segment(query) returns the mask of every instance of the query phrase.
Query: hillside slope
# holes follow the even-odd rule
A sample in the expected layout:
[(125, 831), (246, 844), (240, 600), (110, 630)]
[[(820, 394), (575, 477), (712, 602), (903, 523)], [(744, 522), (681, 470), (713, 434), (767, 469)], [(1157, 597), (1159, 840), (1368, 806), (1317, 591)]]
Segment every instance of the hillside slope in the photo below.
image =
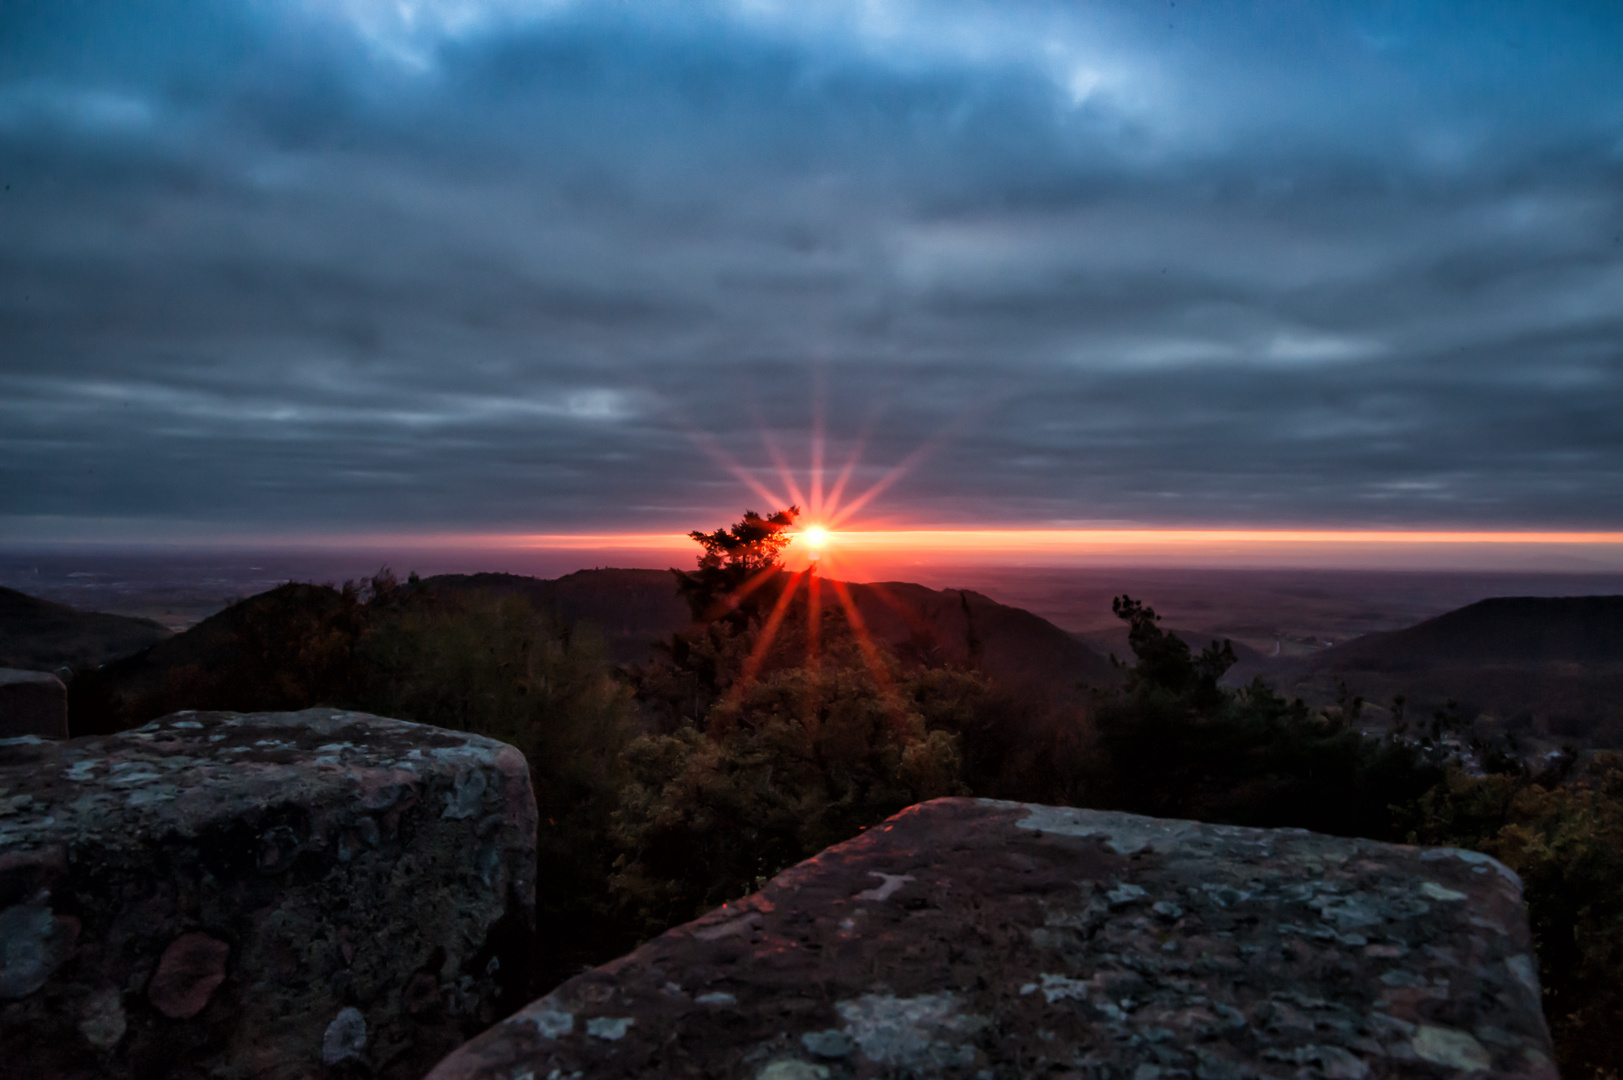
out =
[(689, 607), (679, 596), (669, 570), (621, 569), (581, 570), (553, 580), (501, 573), (483, 573), (467, 575), (440, 575), (424, 579), (424, 586), (443, 595), (470, 593), (525, 596), (541, 609), (556, 611), (570, 624), (588, 623), (600, 632), (611, 659), (623, 663), (647, 659), (652, 643), (690, 625)]
[[(872, 632), (890, 645), (904, 662), (976, 668), (1007, 688), (1066, 698), (1080, 697), (1083, 685), (1116, 685), (1121, 677), (1108, 659), (1071, 634), (1027, 610), (1004, 605), (970, 590), (936, 590), (903, 581), (849, 585), (850, 596)], [(839, 603), (826, 586), (825, 604)]]
[[(906, 582), (847, 584), (848, 593), (873, 635), (891, 647), (904, 662), (975, 667), (1007, 686), (1073, 694), (1080, 683), (1113, 684), (1119, 676), (1107, 660), (1078, 639), (1031, 612), (998, 603), (970, 590), (937, 590)], [(653, 643), (690, 625), (689, 612), (668, 570), (587, 569), (551, 581), (506, 574), (444, 575), (426, 579), (424, 584), (443, 593), (463, 591), (522, 595), (574, 622), (590, 623), (601, 632), (613, 660), (632, 663), (649, 657)], [(824, 610), (837, 610), (840, 604), (831, 582), (820, 581)]]
[[(328, 586), (291, 583), (239, 602), (184, 632), (104, 667), (95, 681), (95, 701), (86, 700), (75, 719), (76, 730), (95, 731), (114, 724), (118, 716), (142, 717), (180, 708), (294, 709), (316, 701), (340, 700), (359, 689), (350, 658), (365, 632), (366, 608)], [(1077, 699), (1082, 684), (1107, 684), (1119, 677), (1108, 661), (1047, 620), (971, 592), (933, 590), (905, 582), (847, 587), (865, 625), (906, 664), (976, 667), (1010, 691), (1051, 700)], [(652, 657), (656, 642), (690, 626), (689, 613), (668, 570), (584, 570), (552, 581), (507, 574), (447, 575), (423, 580), (427, 595), (452, 600), (461, 595), (522, 595), (540, 609), (557, 611), (570, 625), (589, 625), (601, 632), (611, 660), (632, 664)], [(840, 606), (831, 583), (821, 582), (825, 611)]]
[(1594, 745), (1623, 745), (1623, 596), (1580, 596), (1572, 597), (1507, 597), (1484, 600), (1401, 630), (1366, 635), (1276, 670), (1282, 688), (1312, 699), (1333, 697), (1338, 680), (1369, 701), (1385, 704), (1397, 693), (1406, 696), (1408, 715), (1426, 717), (1452, 699), (1467, 720), (1482, 714), (1502, 722), (1514, 733), (1555, 741), (1573, 740)]
[(69, 722), (72, 735), (102, 734), (184, 708), (260, 711), (294, 710), (336, 699), (312, 692), (314, 687), (344, 686), (349, 670), (353, 643), (361, 625), (352, 604), (330, 586), (289, 583), (239, 602), (184, 631), (76, 678), (69, 686)]
[(1413, 670), (1437, 663), (1567, 663), (1578, 664), (1623, 662), (1623, 596), (1581, 596), (1573, 597), (1507, 597), (1486, 599), (1401, 630), (1365, 635), (1312, 657), (1311, 666), (1327, 670)]
[(64, 605), (44, 600), (0, 586), (0, 667), (47, 671), (66, 666), (95, 665), (147, 648), (171, 636), (168, 629), (152, 620), (100, 613), (82, 612)]

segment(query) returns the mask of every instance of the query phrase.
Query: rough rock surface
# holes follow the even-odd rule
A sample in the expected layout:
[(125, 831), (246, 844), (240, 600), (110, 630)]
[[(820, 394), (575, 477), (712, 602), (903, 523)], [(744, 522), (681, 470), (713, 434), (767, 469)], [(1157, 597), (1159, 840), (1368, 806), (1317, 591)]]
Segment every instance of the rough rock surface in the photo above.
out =
[(517, 750), (494, 740), (355, 713), (314, 709), (282, 714), (180, 713), (119, 736), (52, 742), (29, 738), (0, 742), (0, 1075), (26, 1077), (314, 1078), (327, 1075), (417, 1078), (463, 1039), (491, 1023), (510, 978), (523, 969), (534, 917), (535, 807), (524, 760)]
[(47, 738), (66, 738), (68, 734), (66, 691), (64, 684), (55, 675), (45, 672), (0, 668), (0, 739), (31, 735)]
[(838, 1077), (1082, 1077), (1126, 1080), (1495, 1076), (1555, 1078), (1519, 883), (1510, 871), (1481, 854), (1326, 837), (1297, 830), (1257, 830), (1011, 803), (948, 799), (922, 804), (778, 876), (760, 892), (673, 930), (623, 958), (577, 977), (458, 1050), (430, 1073), (432, 1080), (704, 1075), (792, 1080)]

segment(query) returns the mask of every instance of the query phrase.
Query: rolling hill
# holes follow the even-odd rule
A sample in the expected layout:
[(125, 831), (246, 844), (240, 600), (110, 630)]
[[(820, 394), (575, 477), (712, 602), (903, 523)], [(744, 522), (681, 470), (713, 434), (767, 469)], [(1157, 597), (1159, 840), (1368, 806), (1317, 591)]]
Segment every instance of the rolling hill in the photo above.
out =
[[(888, 643), (902, 660), (933, 666), (947, 664), (978, 669), (1006, 688), (1065, 698), (1079, 697), (1082, 685), (1116, 685), (1121, 677), (1110, 662), (1082, 640), (1024, 609), (1004, 605), (970, 590), (936, 590), (907, 582), (848, 585), (852, 600), (874, 635)], [(831, 594), (823, 603), (838, 603)]]
[(108, 614), (84, 612), (6, 588), (0, 588), (0, 667), (42, 671), (98, 664), (145, 649), (169, 637), (171, 631), (152, 620)]
[[(1112, 684), (1120, 678), (1108, 661), (1083, 642), (1038, 616), (967, 590), (938, 590), (903, 582), (846, 585), (848, 593), (873, 635), (891, 647), (904, 662), (975, 667), (1006, 686), (1072, 695), (1079, 683)], [(606, 569), (581, 571), (556, 579), (539, 579), (507, 574), (443, 575), (425, 579), (425, 585), (442, 593), (462, 591), (525, 595), (541, 607), (556, 610), (569, 621), (589, 623), (601, 632), (612, 658), (621, 663), (641, 661), (650, 655), (652, 643), (690, 625), (687, 605), (677, 594), (670, 571)], [(824, 610), (834, 610), (840, 603), (831, 582), (821, 581)]]
[(647, 659), (652, 643), (690, 625), (688, 605), (678, 594), (669, 570), (610, 569), (583, 570), (551, 580), (504, 573), (483, 573), (467, 575), (438, 575), (423, 580), (428, 588), (443, 595), (466, 593), (525, 596), (541, 609), (555, 611), (571, 624), (589, 623), (599, 631), (611, 659), (622, 664)]
[(1452, 699), (1465, 719), (1484, 715), (1514, 733), (1550, 741), (1571, 740), (1597, 746), (1623, 745), (1623, 596), (1580, 596), (1576, 597), (1507, 597), (1484, 600), (1401, 630), (1369, 634), (1295, 662), (1272, 665), (1272, 676), (1283, 690), (1312, 700), (1334, 698), (1338, 680), (1369, 701), (1385, 704), (1398, 694), (1406, 696), (1408, 715), (1426, 717)]
[(1580, 596), (1576, 597), (1507, 597), (1486, 599), (1401, 630), (1365, 635), (1313, 657), (1312, 664), (1330, 669), (1413, 670), (1437, 663), (1623, 663), (1623, 596)]
[[(349, 658), (366, 625), (366, 613), (330, 586), (289, 583), (235, 604), (187, 630), (106, 665), (82, 686), (72, 721), (76, 734), (110, 730), (124, 722), (182, 708), (298, 708), (325, 695), (342, 697), (354, 676)], [(907, 583), (849, 584), (848, 594), (873, 636), (890, 646), (905, 665), (974, 667), (1023, 699), (1061, 702), (1079, 699), (1082, 684), (1112, 684), (1120, 677), (1109, 662), (1073, 636), (1037, 616), (968, 591), (931, 589)], [(495, 573), (430, 577), (420, 583), (430, 596), (516, 595), (562, 616), (570, 625), (590, 625), (600, 633), (611, 661), (634, 664), (652, 657), (656, 642), (690, 626), (689, 612), (668, 570), (585, 570), (551, 580)], [(830, 582), (820, 582), (826, 611), (840, 605)]]

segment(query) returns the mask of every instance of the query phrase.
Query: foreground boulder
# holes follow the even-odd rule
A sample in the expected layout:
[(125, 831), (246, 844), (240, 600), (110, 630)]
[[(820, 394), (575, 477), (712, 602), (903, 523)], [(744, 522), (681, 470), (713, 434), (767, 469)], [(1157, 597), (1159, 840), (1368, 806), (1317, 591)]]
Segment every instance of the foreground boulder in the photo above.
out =
[(66, 687), (56, 675), (46, 672), (0, 668), (0, 739), (30, 735), (57, 739), (66, 738), (68, 734)]
[(1422, 849), (1285, 830), (1245, 829), (1003, 802), (945, 799), (920, 805), (781, 874), (758, 893), (669, 932), (618, 961), (576, 977), (457, 1051), (434, 1070), (432, 1080), (586, 1077), (692, 1076), (803, 1080), (844, 1076), (1170, 1078), (1522, 1076), (1556, 1080), (1519, 884), (1512, 872), (1485, 856), (1453, 849)]
[(282, 714), (181, 713), (116, 736), (51, 743), (29, 738), (0, 742), (0, 1074), (31, 1077), (302, 1078), (328, 1076), (419, 1077), (440, 1057), (497, 1016), (505, 981), (523, 970), (534, 917), (535, 807), (523, 756), (494, 740), (355, 713), (316, 709)]

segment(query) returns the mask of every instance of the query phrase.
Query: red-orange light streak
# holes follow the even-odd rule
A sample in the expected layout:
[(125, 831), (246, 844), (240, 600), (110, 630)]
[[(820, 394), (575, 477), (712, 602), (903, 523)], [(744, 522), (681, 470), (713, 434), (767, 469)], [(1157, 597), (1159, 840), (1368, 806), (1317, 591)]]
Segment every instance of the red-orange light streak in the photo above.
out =
[(783, 482), (793, 504), (804, 508), (810, 505), (795, 480), (788, 464), (774, 440), (773, 441), (763, 427), (761, 433), (762, 440), (778, 471), (779, 479)]
[(935, 450), (935, 440), (916, 449), (899, 463), (888, 471), (868, 489), (846, 506), (838, 508), (830, 517), (828, 524), (830, 528), (836, 527), (849, 519), (863, 507), (928, 457)]
[(843, 582), (831, 579), (827, 582), (833, 589), (843, 608), (849, 625), (858, 644), (861, 653), (874, 678), (877, 687), (894, 716), (900, 717), (902, 711), (901, 704), (896, 698), (890, 683), (888, 670), (884, 667), (883, 660), (873, 642), (865, 621)]
[(822, 582), (817, 575), (815, 564), (808, 568), (807, 591), (806, 669), (809, 676), (805, 681), (806, 694), (803, 703), (804, 724), (814, 737), (820, 727), (819, 715), (821, 688), (820, 639)]
[(930, 629), (919, 613), (903, 604), (884, 584), (876, 582), (867, 583), (868, 589), (901, 618), (916, 632), (925, 632)]
[(749, 472), (731, 458), (708, 434), (698, 432), (691, 435), (695, 442), (718, 464), (738, 479), (769, 504), (781, 503), (780, 497), (761, 483)]
[(764, 568), (753, 575), (730, 595), (740, 602), (745, 599), (780, 572), (780, 567), (775, 565)]
[(819, 376), (817, 389), (814, 394), (813, 405), (814, 410), (811, 452), (810, 499), (806, 509), (814, 516), (820, 516), (823, 509), (823, 467), (825, 449), (824, 434), (824, 396), (821, 377)]
[(735, 700), (740, 699), (754, 680), (767, 651), (773, 642), (795, 593), (806, 571), (792, 573), (789, 582), (775, 604), (759, 635), (756, 643), (744, 665), (739, 680), (735, 683), (729, 696)]
[(819, 653), (820, 639), (822, 584), (816, 569), (808, 568), (808, 591), (807, 666), (815, 678), (819, 670), (820, 658)]
[[(860, 460), (861, 452), (865, 445), (865, 439), (859, 439), (850, 456), (843, 467), (827, 499), (826, 506), (833, 508), (838, 508), (844, 490)], [(821, 505), (817, 510), (821, 514)]]
[(861, 459), (862, 454), (881, 415), (880, 410), (876, 407), (870, 412), (853, 444), (852, 451), (825, 502), (817, 507), (817, 512), (821, 514), (826, 510), (837, 510), (846, 487)]

